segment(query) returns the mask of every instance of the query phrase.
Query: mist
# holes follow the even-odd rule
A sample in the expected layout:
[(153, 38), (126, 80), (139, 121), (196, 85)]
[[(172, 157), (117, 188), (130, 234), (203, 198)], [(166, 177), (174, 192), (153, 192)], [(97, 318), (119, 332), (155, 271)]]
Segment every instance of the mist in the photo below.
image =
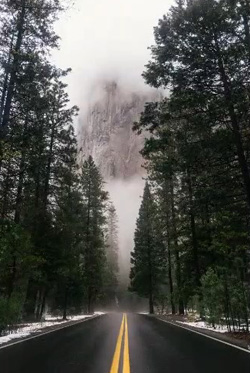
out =
[(142, 192), (143, 190), (145, 181), (139, 175), (135, 175), (135, 176), (126, 180), (116, 179), (118, 180), (112, 180), (107, 183), (107, 188), (110, 194), (110, 196), (116, 208), (119, 219), (119, 228), (120, 270), (120, 277), (124, 280), (127, 276), (129, 271), (130, 257), (130, 252), (133, 248), (133, 235), (135, 227), (136, 219), (139, 210)]
[(56, 26), (56, 30), (61, 38), (61, 49), (53, 54), (53, 58), (59, 67), (71, 67), (73, 71), (68, 80), (71, 101), (81, 107), (88, 98), (89, 90), (95, 80), (99, 79), (116, 80), (135, 89), (148, 89), (144, 83), (141, 75), (150, 56), (148, 47), (154, 43), (153, 29), (157, 24), (159, 19), (167, 12), (174, 0), (157, 0), (153, 1), (137, 0), (76, 0), (74, 6), (62, 16)]
[[(61, 49), (54, 53), (52, 57), (55, 63), (61, 68), (72, 67), (72, 72), (67, 80), (71, 103), (80, 107), (79, 126), (83, 125), (86, 111), (92, 101), (96, 99), (96, 93), (100, 82), (109, 81), (115, 81), (124, 88), (131, 92), (145, 92), (151, 89), (145, 85), (141, 76), (145, 65), (150, 60), (150, 52), (148, 47), (154, 43), (153, 28), (157, 25), (158, 21), (168, 10), (170, 6), (174, 1), (170, 0), (157, 0), (153, 1), (137, 0), (77, 0), (72, 8), (62, 16), (56, 26), (56, 30), (61, 38)], [(126, 180), (122, 179), (107, 181), (106, 186), (117, 210), (119, 221), (120, 261), (121, 277), (128, 277), (130, 252), (133, 248), (133, 240), (135, 225), (143, 192), (144, 182), (141, 172)]]

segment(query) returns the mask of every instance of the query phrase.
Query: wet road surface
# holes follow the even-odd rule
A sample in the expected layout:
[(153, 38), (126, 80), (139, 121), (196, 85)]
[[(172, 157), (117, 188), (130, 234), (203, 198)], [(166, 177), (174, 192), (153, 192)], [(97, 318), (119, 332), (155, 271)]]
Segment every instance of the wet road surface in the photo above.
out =
[(48, 334), (0, 349), (0, 373), (7, 373), (149, 373), (250, 373), (250, 354), (235, 348), (189, 331), (145, 315), (116, 313), (104, 315)]

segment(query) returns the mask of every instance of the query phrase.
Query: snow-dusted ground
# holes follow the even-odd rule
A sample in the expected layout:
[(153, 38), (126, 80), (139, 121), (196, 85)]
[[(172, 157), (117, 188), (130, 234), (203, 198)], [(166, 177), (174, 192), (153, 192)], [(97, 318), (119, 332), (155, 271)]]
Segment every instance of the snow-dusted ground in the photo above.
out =
[[(8, 342), (14, 339), (24, 338), (29, 336), (30, 335), (35, 332), (42, 332), (43, 329), (47, 327), (64, 324), (70, 321), (78, 321), (94, 316), (92, 315), (85, 315), (69, 316), (66, 320), (62, 321), (62, 319), (48, 315), (47, 315), (44, 322), (20, 324), (19, 328), (17, 323), (16, 328), (16, 329), (8, 334), (0, 337), (0, 345)], [(93, 315), (99, 315), (104, 314), (101, 312), (97, 312)]]
[(216, 325), (216, 327), (215, 328), (203, 321), (191, 322), (185, 321), (175, 321), (180, 324), (184, 324), (192, 327), (209, 330), (221, 333), (224, 333), (228, 331), (227, 326), (223, 325)]

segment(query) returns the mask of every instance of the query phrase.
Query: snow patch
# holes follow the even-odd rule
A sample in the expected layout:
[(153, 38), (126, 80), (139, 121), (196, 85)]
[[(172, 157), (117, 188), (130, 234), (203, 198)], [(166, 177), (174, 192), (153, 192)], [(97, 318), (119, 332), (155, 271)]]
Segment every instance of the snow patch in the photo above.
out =
[[(92, 315), (82, 315), (70, 316), (66, 319), (68, 320), (63, 320), (57, 317), (54, 317), (50, 315), (45, 316), (45, 321), (34, 323), (19, 324), (15, 325), (15, 330), (6, 335), (2, 336), (0, 336), (0, 345), (9, 342), (14, 339), (16, 339), (25, 338), (29, 336), (33, 333), (37, 333), (42, 332), (44, 328), (67, 323), (70, 321), (76, 321), (85, 319), (94, 316)], [(93, 314), (96, 316), (104, 314), (103, 312), (97, 312)]]
[(210, 325), (203, 321), (192, 322), (184, 321), (186, 322), (180, 321), (175, 321), (178, 323), (187, 325), (193, 327), (201, 329), (204, 329), (221, 333), (224, 333), (228, 331), (227, 326), (223, 325), (217, 325), (214, 327), (210, 326)]

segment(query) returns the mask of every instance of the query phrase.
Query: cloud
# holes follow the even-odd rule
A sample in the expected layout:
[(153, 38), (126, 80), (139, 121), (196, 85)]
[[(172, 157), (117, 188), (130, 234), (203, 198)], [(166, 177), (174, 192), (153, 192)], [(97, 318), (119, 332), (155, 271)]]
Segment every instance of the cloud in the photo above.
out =
[(157, 25), (158, 20), (168, 9), (173, 1), (168, 0), (76, 0), (74, 7), (63, 15), (56, 26), (56, 30), (62, 38), (61, 49), (53, 54), (53, 58), (57, 65), (64, 67), (71, 67), (73, 71), (69, 79), (69, 91), (72, 102), (80, 105), (86, 99), (92, 83), (100, 78), (105, 79), (118, 79), (123, 83), (129, 84), (134, 87), (143, 87), (144, 83), (141, 76), (144, 66), (149, 61), (150, 52), (147, 48), (153, 43), (153, 27)]

